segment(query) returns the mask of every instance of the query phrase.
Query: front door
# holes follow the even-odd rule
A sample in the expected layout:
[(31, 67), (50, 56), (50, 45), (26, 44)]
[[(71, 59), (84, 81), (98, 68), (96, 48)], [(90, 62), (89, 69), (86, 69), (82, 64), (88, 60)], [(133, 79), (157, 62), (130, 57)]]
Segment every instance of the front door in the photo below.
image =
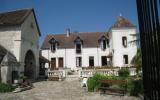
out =
[(58, 63), (59, 67), (59, 68), (63, 68), (63, 58), (59, 58), (58, 61), (59, 59), (59, 65)]
[(56, 58), (51, 58), (51, 70), (56, 69)]

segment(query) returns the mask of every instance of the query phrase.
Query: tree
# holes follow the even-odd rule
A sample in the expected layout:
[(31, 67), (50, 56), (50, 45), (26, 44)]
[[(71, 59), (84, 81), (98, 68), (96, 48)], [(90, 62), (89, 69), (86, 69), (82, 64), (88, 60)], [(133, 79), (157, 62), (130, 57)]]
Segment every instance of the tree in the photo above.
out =
[(140, 73), (140, 72), (142, 69), (142, 58), (140, 57), (142, 57), (141, 53), (141, 49), (139, 48), (138, 47), (136, 55), (134, 56), (131, 62), (131, 64), (135, 65), (135, 66), (137, 69), (136, 70), (139, 75)]

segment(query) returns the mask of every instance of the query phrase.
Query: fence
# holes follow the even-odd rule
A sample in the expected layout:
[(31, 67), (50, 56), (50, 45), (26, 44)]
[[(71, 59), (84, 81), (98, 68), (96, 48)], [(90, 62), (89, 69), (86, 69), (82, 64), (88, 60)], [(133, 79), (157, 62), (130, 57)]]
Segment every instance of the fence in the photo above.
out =
[(143, 78), (144, 92), (144, 99), (147, 100), (160, 100), (160, 60), (159, 62), (160, 58), (160, 0), (137, 0), (137, 6), (139, 23), (140, 35), (141, 41), (142, 59)]

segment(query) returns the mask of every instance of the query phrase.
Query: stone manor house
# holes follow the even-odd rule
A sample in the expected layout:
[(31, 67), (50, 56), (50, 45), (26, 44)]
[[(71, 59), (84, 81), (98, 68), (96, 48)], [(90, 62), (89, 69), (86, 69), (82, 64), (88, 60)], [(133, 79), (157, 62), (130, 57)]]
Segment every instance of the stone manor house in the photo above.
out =
[(135, 43), (130, 42), (136, 40), (136, 37), (133, 35), (136, 34), (136, 28), (130, 21), (125, 18), (121, 16), (119, 16), (115, 22), (110, 28), (107, 32), (71, 32), (70, 29), (67, 29), (65, 34), (51, 34), (47, 35), (41, 47), (41, 51), (42, 55), (43, 56), (50, 61), (50, 68), (51, 70), (59, 68), (68, 68), (72, 70), (77, 70), (81, 68), (82, 67), (107, 67), (111, 66), (118, 67), (124, 67), (133, 66), (130, 64), (132, 59), (135, 55), (137, 51), (137, 47)]
[[(116, 21), (107, 32), (72, 32), (67, 28), (66, 33), (62, 34), (51, 34), (47, 35), (41, 47), (41, 50), (39, 50), (39, 38), (41, 35), (36, 18), (35, 13), (33, 9), (22, 9), (20, 10), (12, 11), (8, 12), (4, 12), (0, 13), (0, 81), (6, 83), (11, 83), (20, 76), (24, 75), (31, 79), (35, 79), (39, 77), (39, 75), (44, 74), (45, 67), (51, 70), (58, 69), (65, 69), (78, 70), (84, 67), (106, 67), (110, 66), (117, 67), (132, 66), (130, 63), (132, 59), (136, 53), (137, 49), (136, 45), (129, 42), (137, 39), (132, 35), (136, 34), (136, 28), (130, 21), (123, 17), (119, 16)], [(50, 66), (45, 66), (46, 61)]]

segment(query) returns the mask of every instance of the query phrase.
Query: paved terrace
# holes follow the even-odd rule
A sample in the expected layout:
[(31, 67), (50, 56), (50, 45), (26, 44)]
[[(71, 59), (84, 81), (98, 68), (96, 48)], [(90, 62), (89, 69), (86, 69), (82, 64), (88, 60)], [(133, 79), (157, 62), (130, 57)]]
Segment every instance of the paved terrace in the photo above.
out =
[(81, 88), (80, 83), (77, 78), (70, 78), (63, 81), (58, 82), (56, 81), (43, 81), (34, 83), (34, 88), (30, 90), (25, 91), (17, 93), (0, 93), (0, 100), (139, 100), (138, 98), (134, 97), (127, 96), (123, 96), (105, 95), (100, 95), (98, 92), (96, 93), (87, 92), (85, 88)]

